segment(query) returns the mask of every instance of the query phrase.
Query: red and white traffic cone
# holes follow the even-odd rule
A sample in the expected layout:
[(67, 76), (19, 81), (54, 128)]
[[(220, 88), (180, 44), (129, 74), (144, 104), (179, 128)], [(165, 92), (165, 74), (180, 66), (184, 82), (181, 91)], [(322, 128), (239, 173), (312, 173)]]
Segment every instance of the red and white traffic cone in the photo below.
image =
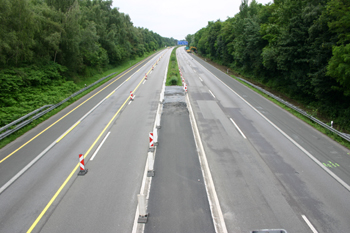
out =
[(152, 70), (154, 70), (154, 66), (152, 66)]
[(187, 85), (188, 84), (184, 83), (184, 90), (186, 94), (187, 92)]
[(80, 176), (85, 175), (88, 171), (88, 169), (85, 169), (84, 162), (84, 158), (83, 154), (79, 154), (80, 166), (80, 170), (78, 174)]
[(134, 96), (131, 90), (130, 92), (130, 100), (134, 100)]

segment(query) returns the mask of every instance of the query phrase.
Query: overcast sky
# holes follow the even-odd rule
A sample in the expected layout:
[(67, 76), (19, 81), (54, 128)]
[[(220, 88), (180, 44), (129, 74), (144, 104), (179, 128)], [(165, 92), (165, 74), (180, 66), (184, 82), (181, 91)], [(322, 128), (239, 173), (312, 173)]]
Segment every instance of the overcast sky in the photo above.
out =
[[(215, 21), (219, 19), (224, 22), (228, 17), (232, 17), (239, 12), (240, 0), (216, 0), (212, 1), (200, 0), (113, 0), (113, 7), (119, 8), (119, 11), (129, 15), (134, 26), (147, 28), (163, 37), (172, 37), (179, 40), (185, 39), (188, 34), (193, 34), (202, 28), (207, 26), (208, 21)], [(266, 4), (274, 0), (257, 0), (258, 3)]]

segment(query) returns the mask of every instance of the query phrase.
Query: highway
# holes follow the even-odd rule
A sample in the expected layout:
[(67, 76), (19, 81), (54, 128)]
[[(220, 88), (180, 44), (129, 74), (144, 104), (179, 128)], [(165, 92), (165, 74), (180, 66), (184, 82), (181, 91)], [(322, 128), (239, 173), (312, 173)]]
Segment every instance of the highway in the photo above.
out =
[[(228, 232), (247, 232), (259, 229), (284, 229), (288, 232), (348, 232), (350, 212), (349, 173), (350, 163), (349, 150), (334, 142), (287, 112), (192, 54), (188, 54), (182, 49), (178, 49), (177, 54), (181, 69), (188, 86), (188, 92), (201, 136)], [(322, 163), (329, 164), (337, 164), (340, 166), (326, 166)]]
[[(159, 102), (168, 65), (171, 49), (165, 49), (137, 64), (77, 101), (10, 144), (0, 150), (0, 233), (25, 232), (206, 232), (248, 232), (261, 229), (285, 229), (288, 233), (299, 232), (348, 232), (350, 228), (350, 151), (323, 135), (292, 115), (192, 54), (180, 47), (176, 52), (179, 65), (189, 91), (185, 96), (187, 107), (180, 105), (175, 108), (169, 108)], [(159, 144), (155, 149), (154, 177), (147, 177), (147, 154), (149, 150), (149, 133), (154, 129), (157, 112), (162, 111), (161, 127), (159, 131)], [(146, 224), (136, 222), (139, 212), (137, 194), (146, 192), (149, 216)], [(78, 176), (79, 166), (79, 153), (84, 155), (87, 172), (84, 176)], [(135, 96), (132, 102), (129, 97), (131, 90)]]
[[(131, 232), (137, 204), (137, 194), (140, 189), (147, 156), (148, 142), (148, 133), (152, 128), (157, 107), (165, 71), (170, 54), (170, 50), (166, 49), (136, 66), (132, 69), (120, 75), (36, 128), (13, 143), (1, 150), (1, 158), (8, 157), (0, 165), (2, 187), (18, 172), (48, 147), (51, 147), (46, 153), (12, 184), (2, 191), (0, 198), (0, 232), (58, 232)], [(89, 172), (84, 176), (77, 176), (79, 159), (78, 154), (84, 154), (86, 167)], [(17, 149), (31, 138), (45, 129), (47, 130), (8, 158), (9, 153)], [(92, 156), (105, 137), (104, 144), (91, 161)], [(135, 98), (133, 102), (129, 100), (130, 91), (134, 92)], [(62, 119), (48, 129), (57, 119)], [(145, 73), (149, 74), (148, 79), (144, 80)], [(71, 127), (75, 127), (69, 133), (65, 134)], [(72, 109), (76, 109), (66, 116)]]

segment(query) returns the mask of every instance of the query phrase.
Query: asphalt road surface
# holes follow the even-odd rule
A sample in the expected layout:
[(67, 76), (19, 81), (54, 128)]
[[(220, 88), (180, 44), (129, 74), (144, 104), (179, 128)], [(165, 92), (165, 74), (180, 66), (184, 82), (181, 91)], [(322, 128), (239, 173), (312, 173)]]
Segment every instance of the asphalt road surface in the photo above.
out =
[[(131, 232), (137, 204), (137, 194), (140, 188), (147, 156), (148, 140), (148, 133), (151, 129), (153, 124), (165, 70), (167, 66), (171, 50), (166, 49), (135, 67), (124, 75), (119, 75), (112, 84), (96, 95), (0, 164), (1, 176), (1, 186), (52, 143), (55, 145), (11, 185), (0, 194), (0, 232), (24, 232), (28, 231), (37, 232)], [(51, 118), (1, 151), (1, 159), (5, 157), (28, 140), (84, 101), (109, 84), (106, 84), (59, 114)], [(86, 167), (89, 172), (84, 176), (77, 176), (78, 170), (79, 154), (84, 154)], [(74, 125), (76, 126), (57, 143), (61, 135)], [(104, 143), (92, 161), (90, 160), (105, 137)], [(134, 101), (129, 101), (129, 91), (134, 91), (135, 97)], [(91, 112), (89, 111), (102, 100), (105, 100)], [(148, 80), (144, 81), (145, 72), (148, 74)], [(82, 121), (80, 118), (90, 112)]]
[[(210, 205), (219, 205), (224, 225), (221, 232), (247, 232), (260, 229), (284, 229), (288, 232), (350, 232), (350, 204), (350, 160), (349, 151), (277, 106), (195, 56), (179, 48), (177, 52), (178, 62), (188, 86), (188, 97), (198, 129), (204, 150), (197, 148), (198, 136), (194, 140), (186, 110), (182, 108), (172, 114), (164, 113), (155, 163), (155, 176), (151, 180), (148, 205), (149, 220), (145, 228), (145, 232), (184, 232), (213, 232), (215, 224), (220, 224)], [(171, 51), (166, 49), (126, 71), (41, 124), (12, 143), (0, 150), (0, 232), (132, 232), (137, 214), (137, 196), (143, 184), (149, 144), (148, 134), (153, 128), (163, 82)], [(78, 154), (85, 155), (86, 176), (78, 176)], [(209, 171), (213, 181), (213, 185), (203, 182), (203, 170)], [(206, 155), (209, 170), (196, 156), (197, 151)], [(164, 219), (172, 214), (171, 224), (165, 225)], [(218, 203), (211, 200), (213, 192), (217, 195)], [(129, 101), (130, 91), (134, 92), (135, 100)], [(149, 79), (144, 80), (146, 72)]]
[[(349, 151), (331, 140), (293, 116), (192, 54), (188, 54), (181, 48), (177, 50), (179, 64), (188, 85), (188, 91), (213, 178), (228, 232), (248, 232), (259, 229), (284, 229), (288, 232), (348, 232), (350, 228), (350, 194), (348, 189), (350, 161)], [(336, 178), (340, 177), (344, 186), (325, 170), (330, 170), (334, 173)], [(323, 163), (340, 165), (331, 168)], [(318, 163), (311, 159), (307, 154), (311, 155), (319, 161)]]
[[(208, 201), (203, 177), (190, 121), (189, 114), (186, 104), (182, 87), (169, 87), (177, 90), (169, 96), (166, 95), (161, 118), (162, 126), (159, 132), (159, 145), (157, 146), (155, 164), (155, 175), (152, 180), (152, 184), (149, 196), (148, 207), (149, 216), (148, 221), (145, 227), (145, 233), (170, 232), (206, 232), (210, 233), (215, 232)], [(181, 95), (183, 98), (180, 100), (172, 97)]]

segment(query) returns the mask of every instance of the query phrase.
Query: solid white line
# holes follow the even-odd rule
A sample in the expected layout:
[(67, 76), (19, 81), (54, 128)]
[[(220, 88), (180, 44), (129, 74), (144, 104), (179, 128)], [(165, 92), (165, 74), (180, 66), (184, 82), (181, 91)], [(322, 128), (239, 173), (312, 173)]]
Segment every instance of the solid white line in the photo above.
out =
[(91, 162), (93, 160), (100, 149), (109, 135), (110, 133), (109, 131), (99, 146), (94, 153), (90, 159)]
[(331, 176), (341, 184), (345, 188), (349, 191), (350, 191), (350, 186), (345, 182), (329, 169), (326, 167), (319, 161), (310, 153), (295, 141), (290, 137), (283, 131), (273, 123), (266, 117), (255, 108), (248, 102), (236, 92), (221, 80), (218, 78), (211, 72), (198, 62), (199, 66), (200, 65), (210, 73), (235, 94), (249, 106), (263, 118), (269, 123), (277, 130), (289, 140), (303, 152), (318, 165)]
[(61, 135), (43, 151), (28, 164), (13, 177), (5, 184), (0, 188), (0, 194), (15, 181), (24, 173), (34, 164), (48, 151), (55, 145), (57, 140), (64, 135), (64, 133)]
[[(6, 183), (0, 188), (0, 194), (5, 190), (14, 182), (24, 173), (34, 164), (45, 154), (55, 145), (57, 140), (61, 138), (62, 136), (66, 134), (66, 133), (71, 127), (67, 130), (56, 139), (46, 148), (37, 156), (29, 163), (23, 168)], [(87, 113), (80, 119), (72, 125), (74, 126), (77, 122), (82, 121), (103, 102), (107, 98), (104, 98), (97, 104)], [(122, 83), (115, 89), (113, 90), (115, 91), (120, 87), (136, 73), (140, 70), (140, 69), (134, 73), (126, 80)], [(133, 67), (137, 66), (137, 64), (135, 64)], [(150, 62), (149, 60), (146, 64)]]
[(233, 120), (234, 119), (230, 118), (231, 122), (233, 123), (236, 128), (245, 139), (246, 139), (246, 137), (243, 132), (242, 132), (238, 126)]
[[(148, 162), (146, 158), (146, 162), (140, 192), (140, 194), (146, 194), (146, 199), (148, 200), (149, 198), (150, 188), (152, 180), (152, 177), (147, 177), (148, 166)], [(145, 224), (139, 224), (138, 222), (139, 212), (139, 208), (137, 203), (132, 231), (132, 233), (143, 233), (144, 231)], [(164, 76), (163, 85), (160, 95), (164, 94), (166, 78), (168, 66), (167, 64)], [(162, 104), (158, 104), (158, 108), (156, 114), (156, 118), (159, 111), (160, 112), (162, 108)], [(157, 146), (155, 146), (154, 157), (155, 158), (156, 156)], [(155, 119), (153, 128), (156, 129), (156, 121)], [(169, 65), (169, 61), (168, 59), (168, 63)]]
[(319, 233), (317, 231), (311, 223), (304, 214), (303, 216), (302, 214), (302, 217), (312, 231), (314, 233)]
[(201, 167), (208, 198), (208, 200), (210, 207), (212, 217), (216, 233), (228, 233), (226, 226), (223, 215), (218, 197), (216, 191), (215, 187), (206, 156), (206, 155), (199, 132), (194, 115), (188, 95), (186, 95), (186, 100), (188, 108), (190, 115), (190, 120), (193, 132), (195, 136), (194, 137), (196, 145), (198, 151), (198, 155)]
[[(14, 176), (6, 183), (0, 188), (0, 194), (15, 181), (24, 173), (34, 164), (45, 154), (57, 143), (57, 139), (58, 140), (63, 136), (75, 125), (80, 121), (81, 122), (92, 112), (106, 100), (106, 98), (103, 98), (100, 102), (96, 104), (93, 108), (77, 121), (67, 130), (56, 139), (46, 148), (29, 163), (23, 168)], [(118, 86), (115, 90), (125, 83), (125, 80), (123, 83)]]
[(215, 96), (211, 91), (210, 89), (209, 91), (214, 98), (217, 98)]

